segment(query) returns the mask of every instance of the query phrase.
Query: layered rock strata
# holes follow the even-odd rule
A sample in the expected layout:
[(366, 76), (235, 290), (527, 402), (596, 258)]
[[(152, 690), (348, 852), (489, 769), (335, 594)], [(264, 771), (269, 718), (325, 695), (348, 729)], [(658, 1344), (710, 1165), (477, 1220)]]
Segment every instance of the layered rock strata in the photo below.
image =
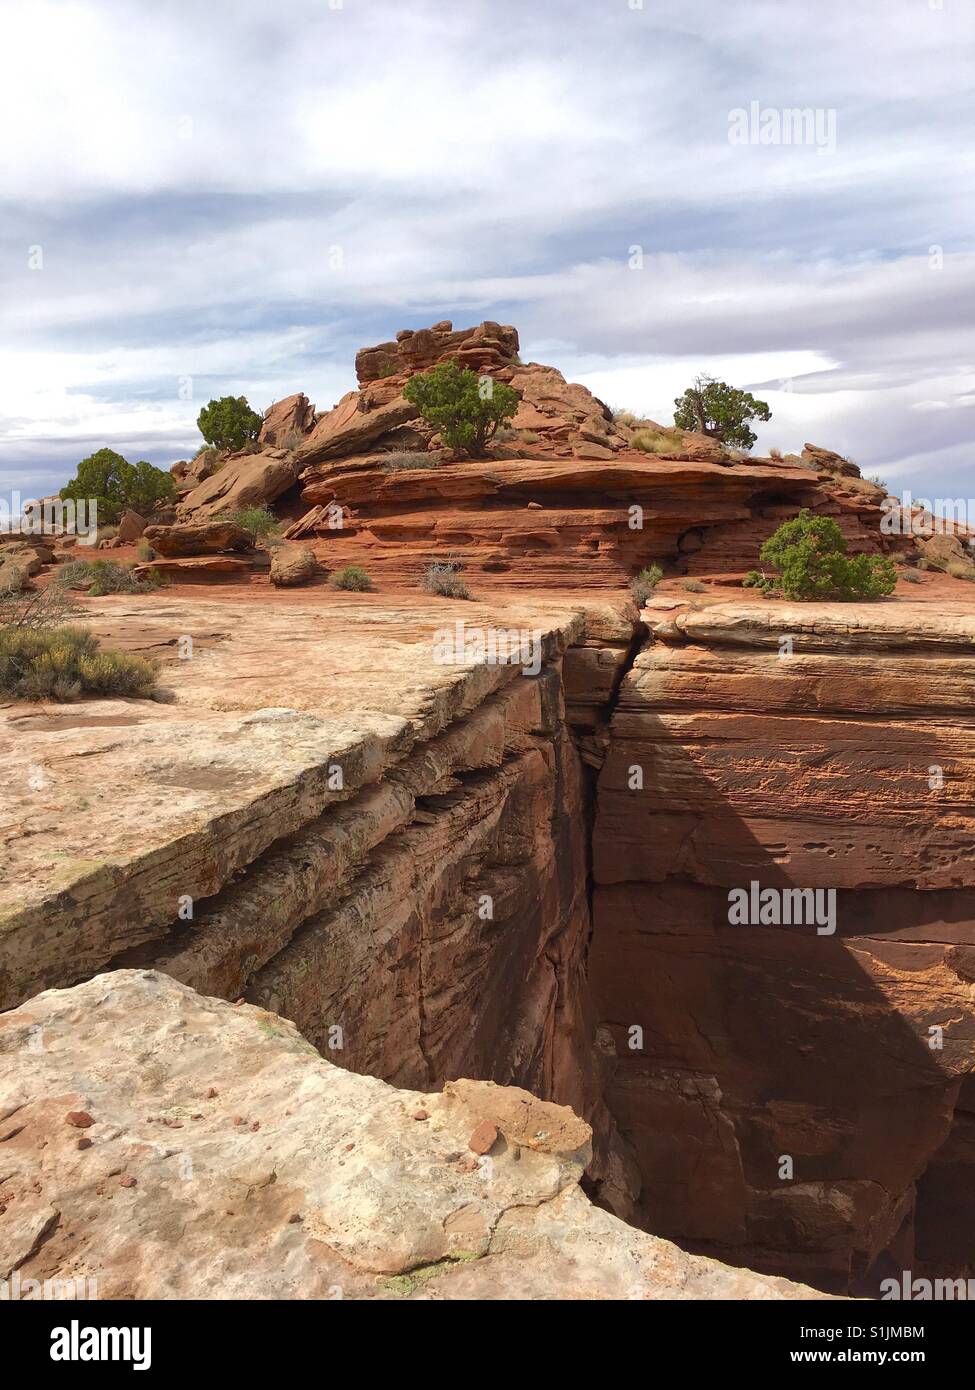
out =
[[(871, 1289), (889, 1261), (899, 1270), (919, 1259), (955, 1261), (936, 1174), (950, 1174), (954, 1191), (971, 1179), (970, 1103), (965, 1086), (975, 1059), (975, 817), (975, 728), (967, 714), (975, 680), (975, 621), (967, 607), (735, 604), (680, 611), (646, 610), (653, 636), (622, 683), (599, 787), (593, 847), (595, 887), (591, 987), (615, 1069), (606, 1098), (624, 1138), (633, 1145), (643, 1181), (639, 1219), (652, 1230), (756, 1267), (784, 1269), (829, 1287)], [(728, 892), (756, 883), (763, 889), (835, 891), (835, 931), (806, 925), (731, 924)]]

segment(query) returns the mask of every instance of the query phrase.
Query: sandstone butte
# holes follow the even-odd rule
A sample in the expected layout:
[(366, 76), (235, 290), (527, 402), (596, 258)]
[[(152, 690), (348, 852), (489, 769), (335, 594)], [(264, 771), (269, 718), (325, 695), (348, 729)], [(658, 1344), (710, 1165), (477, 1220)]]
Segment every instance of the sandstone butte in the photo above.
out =
[[(732, 459), (708, 437), (668, 431), (659, 456), (634, 447), (632, 428), (552, 368), (520, 363), (516, 330), (490, 322), (456, 333), (446, 321), (357, 354), (358, 387), (323, 415), (299, 392), (269, 409), (256, 451), (174, 466), (182, 493), (175, 514), (147, 520), (171, 584), (153, 593), (84, 599), (85, 619), (105, 644), (161, 660), (160, 699), (0, 705), (0, 1153), (0, 1278), (96, 1279), (101, 1298), (769, 1299), (872, 1295), (887, 1274), (968, 1275), (975, 1224), (975, 811), (975, 614), (966, 580), (912, 567), (925, 543), (880, 533), (882, 491), (837, 454), (810, 444), (797, 457)], [(835, 518), (855, 551), (890, 553), (914, 580), (878, 604), (782, 603), (740, 588), (764, 538), (802, 506)], [(401, 395), (407, 376), (449, 356), (518, 387), (520, 410), (488, 460), (452, 460)], [(836, 890), (836, 930), (729, 924), (728, 891), (750, 886)], [(455, 624), (538, 636), (536, 675), (468, 651), (440, 660)], [(226, 522), (227, 511), (269, 503), (296, 549), (273, 561)], [(468, 603), (423, 591), (427, 565), (462, 564)], [(634, 573), (656, 561), (666, 574), (641, 612), (628, 593)], [(17, 552), (41, 585), (66, 555), (19, 543)], [(373, 592), (339, 592), (328, 576), (351, 562), (369, 571)], [(954, 536), (941, 543), (963, 574), (967, 555)]]

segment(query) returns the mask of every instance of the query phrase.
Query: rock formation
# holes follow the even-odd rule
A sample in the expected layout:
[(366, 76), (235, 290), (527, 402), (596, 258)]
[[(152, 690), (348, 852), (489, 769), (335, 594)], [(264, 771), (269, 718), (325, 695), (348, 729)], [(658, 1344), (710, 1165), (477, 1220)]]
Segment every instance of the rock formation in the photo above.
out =
[[(959, 1276), (971, 1268), (975, 939), (973, 768), (968, 723), (975, 617), (964, 582), (939, 571), (972, 565), (958, 535), (922, 541), (881, 533), (883, 491), (838, 454), (808, 443), (800, 456), (739, 459), (705, 436), (646, 425), (642, 433), (551, 367), (520, 362), (517, 331), (495, 322), (457, 331), (446, 321), (358, 353), (358, 387), (322, 415), (299, 393), (266, 411), (258, 449), (185, 466), (178, 518), (145, 529), (173, 589), (86, 601), (86, 620), (106, 644), (161, 660), (160, 700), (0, 706), (4, 855), (0, 898), (0, 1106), (10, 1121), (0, 1252), (39, 1276), (98, 1269), (114, 1289), (185, 1296), (286, 1296), (549, 1297), (794, 1297), (785, 1275), (837, 1293), (873, 1293), (884, 1271), (918, 1266)], [(763, 541), (802, 506), (835, 519), (852, 550), (931, 564), (912, 592), (875, 605), (783, 604), (739, 588)], [(410, 375), (451, 357), (517, 387), (519, 411), (487, 460), (455, 459), (401, 393)], [(833, 931), (780, 921), (731, 922), (728, 894), (752, 890), (833, 895)], [(228, 512), (270, 505), (286, 539), (254, 552)], [(456, 603), (419, 587), (426, 567), (449, 562), (473, 597)], [(630, 580), (651, 563), (667, 575), (641, 614), (629, 596)], [(374, 591), (346, 594), (322, 581), (349, 563), (366, 567)], [(172, 1214), (187, 1204), (200, 1215), (188, 1247)], [(132, 1242), (135, 1219), (158, 1233), (150, 1257)], [(38, 584), (54, 556), (27, 545)], [(225, 581), (207, 602), (180, 584)], [(84, 1148), (65, 1115), (90, 1114)], [(11, 1065), (36, 1049), (36, 1081)], [(0, 545), (0, 563), (27, 552), (19, 539)]]

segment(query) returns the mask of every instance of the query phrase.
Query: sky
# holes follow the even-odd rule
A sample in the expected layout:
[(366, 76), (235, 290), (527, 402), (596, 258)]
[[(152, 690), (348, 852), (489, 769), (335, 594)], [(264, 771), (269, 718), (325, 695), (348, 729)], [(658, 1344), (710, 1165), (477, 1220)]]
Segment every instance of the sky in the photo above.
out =
[[(856, 459), (864, 474), (928, 497), (975, 497), (975, 240), (973, 230), (975, 0), (407, 0), (3, 0), (0, 171), (0, 495), (46, 496), (68, 480), (82, 457), (105, 445), (164, 467), (200, 446), (195, 417), (211, 396), (244, 394), (257, 409), (301, 389), (324, 411), (355, 385), (354, 351), (448, 317), (457, 328), (492, 318), (519, 328), (522, 360), (550, 363), (613, 405), (669, 423), (675, 397), (702, 371), (752, 391), (772, 407), (755, 448), (793, 451), (809, 440)], [(795, 128), (782, 111), (810, 112)]]

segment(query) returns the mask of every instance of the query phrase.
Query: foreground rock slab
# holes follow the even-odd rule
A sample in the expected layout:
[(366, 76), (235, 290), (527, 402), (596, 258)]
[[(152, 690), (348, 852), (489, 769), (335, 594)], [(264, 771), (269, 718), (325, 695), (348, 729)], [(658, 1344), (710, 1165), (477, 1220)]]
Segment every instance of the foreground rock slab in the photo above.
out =
[(4, 1158), (0, 1191), (0, 1278), (94, 1280), (98, 1298), (541, 1299), (816, 1298), (811, 1289), (689, 1255), (592, 1207), (577, 1185), (589, 1155), (589, 1128), (568, 1109), (536, 1100), (523, 1090), (458, 1080), (436, 1095), (409, 1093), (329, 1065), (285, 1020), (262, 1010), (209, 999), (155, 971), (116, 971), (69, 990), (47, 992), (0, 1018), (0, 1136)]

